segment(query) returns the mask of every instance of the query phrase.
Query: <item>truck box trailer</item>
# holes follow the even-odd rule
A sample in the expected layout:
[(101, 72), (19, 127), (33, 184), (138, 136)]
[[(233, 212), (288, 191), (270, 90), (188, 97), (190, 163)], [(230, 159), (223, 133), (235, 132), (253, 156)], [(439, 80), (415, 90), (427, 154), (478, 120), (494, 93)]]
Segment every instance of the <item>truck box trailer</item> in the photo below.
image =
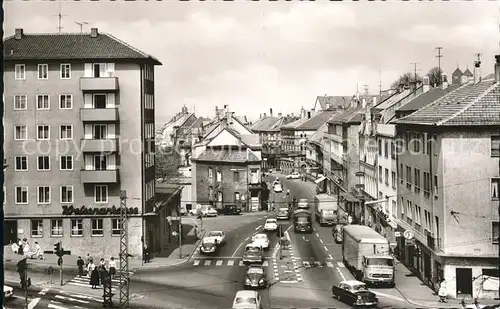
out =
[(314, 209), (316, 221), (321, 225), (328, 225), (333, 226), (337, 218), (338, 203), (337, 198), (326, 194), (319, 194), (314, 197)]

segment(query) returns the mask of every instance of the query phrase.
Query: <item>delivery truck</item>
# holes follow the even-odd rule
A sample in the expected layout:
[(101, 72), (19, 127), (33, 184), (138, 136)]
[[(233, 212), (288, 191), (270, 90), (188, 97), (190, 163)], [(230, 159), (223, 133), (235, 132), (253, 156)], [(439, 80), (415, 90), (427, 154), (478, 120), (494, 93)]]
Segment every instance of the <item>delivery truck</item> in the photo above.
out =
[(311, 233), (313, 232), (312, 223), (312, 217), (311, 213), (307, 210), (305, 210), (299, 209), (294, 212), (292, 216), (293, 220), (293, 224), (295, 233), (303, 232), (307, 233)]
[(394, 259), (390, 254), (390, 246), (389, 241), (368, 226), (360, 225), (347, 225), (343, 227), (343, 236), (342, 249), (343, 261), (346, 267), (348, 267), (358, 280), (365, 282), (366, 284), (395, 286), (394, 275)]
[(333, 226), (337, 218), (338, 201), (337, 201), (336, 197), (331, 196), (326, 194), (319, 194), (314, 197), (315, 217), (317, 222), (322, 226), (327, 225)]

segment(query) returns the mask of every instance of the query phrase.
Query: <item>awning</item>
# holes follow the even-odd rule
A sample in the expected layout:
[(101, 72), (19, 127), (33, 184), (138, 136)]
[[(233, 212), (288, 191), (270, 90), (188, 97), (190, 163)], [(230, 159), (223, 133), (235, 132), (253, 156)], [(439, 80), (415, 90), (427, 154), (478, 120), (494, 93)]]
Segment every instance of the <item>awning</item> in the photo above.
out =
[(326, 179), (326, 177), (324, 176), (322, 176), (314, 181), (316, 182), (314, 183), (318, 184)]
[(356, 198), (352, 193), (348, 192), (340, 192), (340, 196), (344, 197), (343, 198), (349, 202), (356, 202), (357, 200)]

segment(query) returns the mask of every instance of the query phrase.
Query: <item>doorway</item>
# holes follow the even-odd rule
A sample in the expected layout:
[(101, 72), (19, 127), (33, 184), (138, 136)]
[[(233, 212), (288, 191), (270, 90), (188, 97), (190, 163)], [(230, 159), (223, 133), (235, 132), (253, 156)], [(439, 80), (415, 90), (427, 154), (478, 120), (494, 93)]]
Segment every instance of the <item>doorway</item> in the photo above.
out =
[(468, 295), (472, 298), (472, 269), (470, 268), (456, 268), (456, 279), (457, 295), (465, 296)]
[(17, 237), (18, 239), (17, 233), (18, 229), (17, 224), (17, 220), (5, 220), (4, 223), (4, 229), (3, 242), (4, 246), (9, 244), (12, 242), (17, 242)]

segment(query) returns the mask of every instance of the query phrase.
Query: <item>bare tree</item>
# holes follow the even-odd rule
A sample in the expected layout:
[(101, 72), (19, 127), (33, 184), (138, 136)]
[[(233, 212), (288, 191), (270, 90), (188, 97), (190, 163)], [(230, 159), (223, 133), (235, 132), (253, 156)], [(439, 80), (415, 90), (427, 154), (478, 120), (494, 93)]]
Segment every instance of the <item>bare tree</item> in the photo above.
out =
[(417, 74), (411, 73), (412, 72), (407, 72), (402, 75), (395, 81), (391, 84), (391, 89), (398, 89), (401, 85), (407, 88), (415, 84), (415, 81), (420, 82), (422, 81), (422, 77)]
[(155, 158), (155, 162), (156, 174), (157, 175), (163, 178), (170, 177), (174, 177), (180, 175), (178, 169), (181, 164), (181, 158), (178, 152), (172, 147), (168, 147), (164, 149), (156, 146)]
[(436, 67), (431, 68), (427, 74), (429, 77), (429, 79), (430, 85), (435, 86), (440, 86), (442, 82), (442, 69), (436, 66)]

